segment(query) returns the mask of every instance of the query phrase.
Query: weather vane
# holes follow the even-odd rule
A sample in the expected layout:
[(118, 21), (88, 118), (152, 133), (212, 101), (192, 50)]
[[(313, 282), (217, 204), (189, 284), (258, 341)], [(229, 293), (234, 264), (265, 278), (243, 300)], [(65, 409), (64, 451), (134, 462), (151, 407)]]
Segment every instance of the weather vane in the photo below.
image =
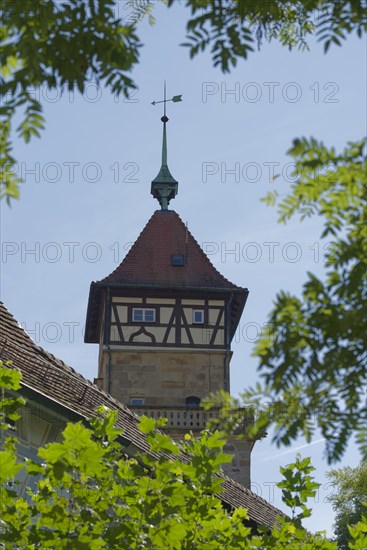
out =
[[(166, 116), (166, 103), (170, 101), (175, 102), (181, 102), (182, 100), (182, 95), (176, 95), (169, 99), (166, 99), (166, 81), (164, 81), (164, 99), (160, 101), (153, 101), (151, 104), (154, 106), (159, 103), (164, 103), (164, 118), (168, 118)], [(167, 122), (168, 120), (169, 119), (165, 120), (161, 120), (164, 122)]]
[(169, 99), (166, 98), (166, 82), (164, 82), (164, 99), (160, 101), (153, 101), (151, 105), (155, 105), (159, 103), (164, 103), (164, 114), (161, 118), (163, 125), (162, 157), (162, 162), (160, 170), (156, 178), (152, 181), (151, 190), (151, 195), (159, 201), (162, 210), (168, 210), (169, 202), (177, 195), (178, 182), (174, 179), (169, 170), (167, 162), (167, 143), (166, 124), (169, 120), (166, 114), (166, 104), (169, 100), (175, 103), (182, 101), (182, 95), (176, 95)]

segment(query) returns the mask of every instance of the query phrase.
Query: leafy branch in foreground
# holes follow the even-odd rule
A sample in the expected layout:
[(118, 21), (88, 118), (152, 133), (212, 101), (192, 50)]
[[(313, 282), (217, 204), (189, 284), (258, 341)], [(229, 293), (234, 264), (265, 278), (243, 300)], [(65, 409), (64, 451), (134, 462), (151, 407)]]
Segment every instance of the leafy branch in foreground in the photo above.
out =
[[(305, 501), (314, 495), (316, 485), (310, 475), (312, 468), (308, 459), (297, 458), (297, 462), (282, 469), (284, 480), (280, 485), (283, 491), (283, 500), (293, 510), (293, 517), (282, 516), (273, 528), (260, 528), (256, 535), (247, 524), (248, 515), (245, 509), (225, 510), (218, 497), (221, 491), (220, 465), (229, 458), (223, 454), (223, 432), (204, 433), (200, 440), (187, 433), (181, 447), (160, 431), (157, 423), (149, 418), (142, 417), (139, 428), (145, 436), (150, 450), (135, 457), (125, 455), (119, 441), (120, 431), (115, 428), (116, 412), (100, 407), (89, 428), (80, 422), (67, 424), (60, 440), (39, 449), (40, 462), (18, 462), (14, 444), (5, 443), (5, 449), (0, 449), (0, 512), (1, 518), (0, 543), (6, 548), (37, 548), (62, 549), (78, 548), (99, 549), (143, 548), (189, 550), (201, 549), (218, 550), (222, 548), (276, 550), (336, 550), (336, 543), (329, 542), (323, 533), (309, 534), (301, 525), (302, 518), (310, 515)], [(0, 383), (5, 391), (14, 390), (19, 383), (19, 372), (0, 366)], [(18, 494), (16, 477), (20, 469), (25, 469), (30, 479), (35, 479), (35, 487), (28, 486), (27, 495)], [(362, 524), (354, 527), (354, 548), (361, 548), (364, 533)], [(301, 513), (294, 512), (301, 506)]]
[[(187, 24), (187, 34), (188, 42), (183, 45), (189, 48), (191, 58), (210, 47), (214, 66), (219, 66), (223, 72), (227, 72), (236, 65), (239, 58), (246, 59), (256, 43), (259, 49), (263, 40), (278, 40), (280, 44), (289, 48), (303, 50), (308, 49), (307, 39), (314, 34), (323, 43), (325, 53), (332, 44), (340, 45), (350, 33), (356, 32), (359, 37), (367, 30), (367, 5), (365, 0), (354, 0), (350, 1), (336, 0), (332, 1), (326, 0), (271, 1), (255, 0), (248, 2), (248, 0), (186, 0), (186, 4), (191, 10), (191, 17)], [(168, 0), (170, 6), (178, 0)]]
[[(1, 119), (0, 198), (5, 197), (8, 203), (19, 197), (19, 186), (21, 179), (17, 174), (17, 164), (12, 155), (11, 131), (15, 114), (22, 117), (15, 134), (27, 142), (34, 136), (38, 137), (45, 124), (40, 101), (35, 98), (35, 93), (43, 86), (50, 90), (57, 88), (83, 91), (91, 80), (105, 84), (114, 93), (127, 95), (135, 86), (128, 73), (138, 61), (140, 43), (135, 31), (138, 22), (147, 16), (151, 25), (154, 21), (153, 10), (157, 2), (150, 0), (127, 0), (122, 15), (127, 15), (124, 21), (119, 15), (119, 3), (112, 0), (69, 0), (61, 3), (56, 0), (28, 0), (19, 2), (3, 1), (1, 7), (0, 37), (2, 52), (0, 69), (2, 104), (0, 111)], [(186, 0), (186, 5), (192, 13), (187, 22), (187, 45), (191, 58), (210, 47), (214, 65), (226, 73), (237, 64), (238, 59), (246, 59), (256, 43), (259, 49), (263, 40), (278, 40), (281, 45), (302, 50), (308, 48), (307, 38), (316, 35), (327, 51), (331, 44), (340, 45), (353, 31), (360, 37), (367, 28), (367, 0), (321, 0), (273, 1), (253, 0)], [(178, 0), (160, 0), (171, 7)]]
[[(260, 337), (253, 354), (258, 357), (261, 383), (244, 394), (244, 399), (257, 405), (260, 411), (252, 435), (273, 425), (275, 429), (274, 442), (287, 445), (301, 434), (310, 442), (315, 429), (319, 428), (326, 441), (326, 452), (329, 463), (340, 459), (353, 433), (363, 457), (367, 457), (367, 415), (366, 392), (367, 358), (366, 312), (367, 290), (367, 166), (365, 151), (365, 140), (349, 144), (342, 153), (338, 154), (314, 139), (295, 139), (289, 153), (295, 161), (294, 177), (299, 180), (292, 186), (291, 193), (279, 202), (279, 221), (284, 223), (297, 214), (304, 218), (317, 214), (325, 223), (321, 237), (332, 237), (332, 242), (325, 256), (326, 277), (324, 281), (309, 272), (300, 298), (284, 291), (278, 294), (268, 321), (271, 330)], [(265, 408), (260, 405), (264, 397), (271, 404)], [(275, 197), (270, 195), (265, 200), (271, 204)]]
[(83, 0), (64, 2), (49, 0), (41, 1), (32, 0), (25, 2), (2, 2), (0, 34), (2, 57), (0, 69), (2, 104), (0, 109), (1, 123), (0, 197), (5, 197), (8, 202), (13, 198), (18, 198), (20, 178), (16, 174), (16, 165), (11, 153), (12, 149), (11, 140), (12, 123), (16, 113), (22, 118), (16, 132), (17, 136), (27, 142), (34, 136), (39, 137), (44, 125), (41, 103), (35, 97), (35, 93), (42, 85), (49, 90), (56, 89), (78, 90), (82, 93), (90, 80), (104, 83), (115, 94), (128, 94), (135, 86), (128, 74), (138, 59), (140, 44), (134, 30), (134, 21), (126, 24), (119, 18), (114, 0), (103, 0), (93, 1)]

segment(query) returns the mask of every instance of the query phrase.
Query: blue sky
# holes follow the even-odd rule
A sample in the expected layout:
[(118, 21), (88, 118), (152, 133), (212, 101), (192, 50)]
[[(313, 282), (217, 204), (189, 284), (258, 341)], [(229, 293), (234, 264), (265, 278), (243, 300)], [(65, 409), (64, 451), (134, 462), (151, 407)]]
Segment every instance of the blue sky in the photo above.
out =
[[(186, 49), (178, 45), (185, 41), (185, 23), (188, 13), (181, 5), (169, 10), (161, 6), (156, 9), (156, 26), (141, 23), (138, 31), (144, 45), (140, 63), (131, 74), (140, 88), (127, 100), (117, 99), (91, 81), (84, 95), (34, 90), (43, 102), (47, 124), (41, 139), (26, 145), (15, 139), (15, 151), (19, 172), (27, 179), (21, 190), (21, 199), (10, 209), (2, 203), (2, 262), (1, 293), (4, 303), (38, 343), (92, 380), (97, 372), (98, 346), (83, 343), (83, 331), (90, 282), (108, 275), (122, 259), (159, 204), (150, 196), (150, 183), (159, 170), (161, 150), (161, 108), (150, 103), (161, 98), (166, 78), (169, 97), (182, 93), (184, 102), (168, 105), (168, 163), (172, 174), (179, 182), (179, 192), (171, 207), (177, 211), (220, 272), (233, 282), (251, 291), (233, 346), (234, 353), (231, 365), (231, 390), (234, 395), (257, 380), (255, 359), (250, 356), (255, 339), (263, 328), (276, 293), (282, 288), (299, 294), (308, 270), (322, 275), (324, 242), (320, 240), (320, 221), (313, 219), (300, 223), (296, 219), (286, 226), (277, 225), (276, 210), (265, 206), (259, 199), (275, 187), (283, 195), (290, 188), (291, 159), (285, 155), (294, 137), (311, 135), (340, 150), (348, 140), (360, 139), (366, 132), (366, 42), (353, 37), (324, 55), (321, 45), (313, 41), (310, 52), (291, 52), (275, 43), (265, 44), (226, 76), (213, 67), (208, 53), (191, 60)], [(299, 447), (304, 456), (312, 456), (318, 481), (322, 484), (314, 506), (315, 514), (307, 523), (309, 530), (331, 529), (333, 514), (325, 499), (330, 490), (323, 474), (329, 469), (323, 457), (323, 443), (317, 433), (311, 447), (301, 440), (291, 448), (275, 449), (268, 438), (256, 444), (253, 454), (252, 478), (254, 491), (281, 507), (279, 490), (272, 490), (279, 479), (279, 466), (292, 461)], [(356, 465), (359, 457), (352, 444), (342, 464)], [(280, 175), (272, 182), (272, 172)]]

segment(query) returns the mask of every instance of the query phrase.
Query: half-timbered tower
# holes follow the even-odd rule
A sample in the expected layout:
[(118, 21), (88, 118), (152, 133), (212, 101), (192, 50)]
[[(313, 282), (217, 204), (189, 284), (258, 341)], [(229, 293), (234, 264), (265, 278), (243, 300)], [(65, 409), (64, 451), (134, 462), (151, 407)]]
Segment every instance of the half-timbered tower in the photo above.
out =
[[(167, 165), (166, 125), (168, 118), (164, 115), (162, 165), (157, 177), (153, 180), (151, 191), (161, 206), (152, 216), (121, 264), (107, 277), (91, 284), (86, 324), (85, 341), (89, 343), (99, 343), (100, 350), (99, 357), (98, 384), (115, 398), (141, 414), (168, 419), (166, 429), (173, 437), (179, 438), (189, 430), (198, 431), (204, 427), (209, 413), (202, 410), (200, 404), (203, 398), (220, 389), (230, 390), (229, 366), (231, 357), (231, 342), (247, 299), (248, 290), (229, 282), (212, 264), (177, 213), (168, 209), (169, 202), (176, 195), (178, 183), (171, 175)], [(252, 444), (247, 441), (237, 441), (235, 436), (227, 448), (235, 457), (227, 469), (227, 474), (247, 487), (250, 482), (250, 455)]]

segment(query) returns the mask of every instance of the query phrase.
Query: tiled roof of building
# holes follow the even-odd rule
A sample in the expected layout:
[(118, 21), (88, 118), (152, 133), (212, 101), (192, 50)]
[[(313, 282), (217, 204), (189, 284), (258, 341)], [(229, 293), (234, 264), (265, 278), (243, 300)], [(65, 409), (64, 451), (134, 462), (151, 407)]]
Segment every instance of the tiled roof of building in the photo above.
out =
[[(18, 369), (22, 374), (22, 386), (33, 391), (41, 399), (46, 399), (49, 407), (59, 407), (71, 413), (68, 417), (73, 417), (89, 419), (94, 414), (97, 407), (104, 406), (118, 411), (117, 426), (123, 430), (123, 436), (126, 441), (126, 452), (137, 450), (145, 452), (150, 452), (145, 436), (138, 429), (139, 417), (108, 394), (86, 379), (72, 368), (43, 349), (35, 344), (0, 301), (0, 360), (5, 361), (12, 361), (12, 367)], [(242, 507), (248, 509), (249, 518), (254, 525), (262, 524), (272, 527), (276, 522), (276, 517), (283, 514), (263, 499), (223, 474), (223, 484), (224, 492), (218, 496), (225, 506), (232, 509)]]
[[(216, 269), (179, 216), (175, 211), (165, 210), (159, 210), (154, 213), (120, 265), (109, 275), (103, 279), (91, 284), (85, 334), (86, 342), (95, 343), (99, 341), (99, 323), (101, 316), (104, 289), (108, 287), (129, 289), (142, 287), (157, 290), (177, 290), (216, 293), (220, 292), (233, 294), (231, 309), (231, 336), (233, 337), (249, 291), (232, 283), (228, 280)], [(172, 265), (171, 255), (179, 255), (184, 257), (183, 265), (179, 266)]]

